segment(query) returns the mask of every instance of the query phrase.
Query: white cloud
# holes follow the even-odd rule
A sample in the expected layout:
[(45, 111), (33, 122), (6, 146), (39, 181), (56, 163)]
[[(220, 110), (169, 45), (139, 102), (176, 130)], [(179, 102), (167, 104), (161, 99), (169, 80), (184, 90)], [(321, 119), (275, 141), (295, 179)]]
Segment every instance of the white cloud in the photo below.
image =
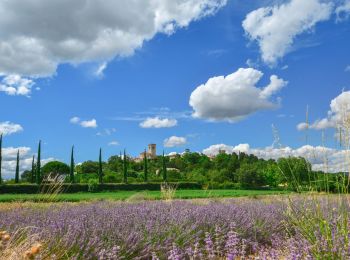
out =
[(82, 120), (78, 117), (74, 117), (70, 119), (70, 122), (73, 124), (77, 124), (84, 128), (97, 128), (97, 123), (96, 119), (86, 120)]
[[(345, 125), (347, 120), (350, 120), (350, 91), (345, 91), (347, 92), (343, 92), (337, 97), (332, 100), (330, 105), (330, 109), (328, 112), (328, 117), (318, 120), (317, 120), (313, 123), (309, 125), (307, 125), (303, 123), (299, 124), (298, 130), (304, 130), (307, 128), (318, 130), (320, 130), (328, 128), (335, 128), (344, 126)], [(300, 126), (305, 126), (303, 127)]]
[[(33, 154), (31, 154), (31, 149), (28, 147), (5, 147), (7, 148), (3, 148), (2, 153), (3, 158), (2, 165), (2, 177), (5, 179), (15, 178), (16, 159), (17, 155), (17, 151), (19, 150), (20, 154), (20, 173), (21, 173), (25, 170), (29, 170), (31, 169), (32, 159)], [(52, 161), (55, 159), (53, 158), (46, 158), (41, 161), (42, 166), (46, 164), (47, 162)]]
[(243, 152), (247, 154), (253, 154), (259, 158), (268, 159), (274, 159), (276, 160), (282, 157), (303, 157), (309, 161), (312, 165), (314, 170), (321, 170), (329, 172), (333, 172), (348, 171), (350, 166), (346, 159), (347, 153), (346, 151), (329, 148), (318, 146), (314, 146), (306, 145), (296, 149), (289, 147), (276, 148), (272, 147), (258, 148), (251, 148), (249, 144), (240, 144), (236, 146), (232, 146), (224, 144), (217, 144), (209, 147), (203, 150), (204, 154), (213, 156), (218, 154), (220, 150), (224, 150), (228, 153), (236, 153)]
[(335, 11), (337, 16), (337, 21), (340, 22), (345, 20), (349, 18), (350, 16), (350, 0), (345, 0), (347, 1), (344, 1), (343, 5), (338, 6)]
[(345, 69), (345, 72), (350, 72), (350, 65), (347, 65)]
[(4, 121), (6, 122), (0, 122), (0, 134), (6, 135), (10, 135), (15, 133), (23, 131), (23, 127), (21, 125), (12, 123), (8, 121)]
[(206, 83), (199, 86), (192, 92), (189, 103), (192, 107), (194, 111), (193, 114), (194, 117), (207, 119), (214, 121), (225, 121), (234, 122), (242, 119), (251, 114), (260, 110), (276, 108), (279, 105), (270, 101), (271, 96), (275, 94), (282, 88), (287, 85), (287, 82), (274, 75), (270, 77), (270, 81), (269, 85), (263, 88), (255, 87), (263, 75), (263, 73), (252, 68), (245, 69), (241, 68), (233, 73), (226, 76), (221, 76), (210, 78)]
[(118, 146), (119, 144), (120, 143), (116, 141), (112, 141), (107, 144), (110, 146)]
[(32, 88), (35, 84), (33, 80), (26, 78), (20, 76), (15, 74), (11, 74), (3, 78), (0, 84), (0, 92), (5, 92), (5, 94), (13, 96), (18, 95), (26, 96), (29, 97), (31, 93)]
[(329, 19), (333, 10), (333, 3), (326, 3), (319, 0), (292, 0), (282, 4), (270, 7), (266, 7), (255, 10), (248, 14), (242, 24), (243, 28), (250, 39), (258, 41), (263, 61), (268, 64), (273, 65), (290, 50), (296, 36), (306, 32), (311, 31), (318, 22), (324, 21)]
[(121, 57), (132, 55), (136, 49), (141, 48), (144, 42), (150, 40), (158, 33), (171, 34), (179, 28), (187, 27), (191, 22), (213, 14), (226, 4), (226, 0), (151, 0), (147, 1), (131, 0), (78, 0), (74, 1), (66, 0), (30, 0), (26, 1), (16, 0), (0, 1), (0, 29), (1, 33), (0, 46), (0, 75), (18, 74), (24, 76), (32, 76), (39, 77), (52, 76), (56, 71), (58, 65), (63, 63), (78, 64), (86, 62), (95, 62), (100, 63), (107, 62), (116, 57)]
[(73, 124), (78, 124), (80, 122), (80, 118), (78, 117), (74, 117), (70, 119), (70, 122)]
[(173, 127), (177, 125), (177, 120), (175, 119), (163, 118), (157, 117), (153, 117), (155, 118), (148, 118), (139, 124), (141, 128), (168, 128)]
[(170, 137), (166, 139), (165, 139), (163, 143), (165, 147), (176, 147), (185, 145), (187, 143), (187, 139), (184, 137), (172, 136)]
[(96, 128), (97, 126), (97, 121), (94, 119), (90, 119), (92, 120), (81, 121), (80, 124), (82, 127), (87, 128)]
[(99, 65), (94, 73), (95, 77), (100, 78), (100, 79), (104, 77), (104, 71), (107, 67), (107, 62), (103, 62), (103, 63)]

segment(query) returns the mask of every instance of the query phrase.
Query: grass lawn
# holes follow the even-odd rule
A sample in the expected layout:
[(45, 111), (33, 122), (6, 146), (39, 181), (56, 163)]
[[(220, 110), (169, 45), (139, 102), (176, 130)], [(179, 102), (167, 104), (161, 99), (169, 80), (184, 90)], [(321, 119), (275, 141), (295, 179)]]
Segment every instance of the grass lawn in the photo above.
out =
[[(119, 191), (115, 192), (87, 193), (61, 194), (57, 195), (29, 194), (0, 194), (0, 202), (29, 201), (58, 201), (77, 202), (81, 201), (104, 200), (135, 200), (135, 201), (144, 199), (147, 200), (153, 200), (162, 199), (163, 197), (160, 191)], [(176, 190), (174, 198), (179, 199), (211, 198), (217, 198), (242, 197), (249, 196), (251, 197), (265, 195), (288, 194), (288, 191), (279, 191), (257, 190)]]

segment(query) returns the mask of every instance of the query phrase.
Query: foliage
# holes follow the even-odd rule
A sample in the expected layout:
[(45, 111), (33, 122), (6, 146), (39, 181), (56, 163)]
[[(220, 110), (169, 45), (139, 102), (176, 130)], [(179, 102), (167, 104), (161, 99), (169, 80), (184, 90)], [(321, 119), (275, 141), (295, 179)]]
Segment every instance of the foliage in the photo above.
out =
[(70, 172), (70, 167), (66, 164), (62, 162), (58, 161), (51, 161), (44, 165), (41, 170), (43, 176), (46, 176), (51, 173), (55, 175), (68, 175)]
[(40, 184), (42, 179), (41, 172), (41, 141), (39, 141), (38, 150), (37, 158), (36, 169), (36, 183), (39, 184)]
[[(115, 184), (111, 183), (98, 184), (97, 191), (101, 192), (104, 191), (141, 191), (150, 190), (159, 191), (160, 189), (161, 183), (137, 183), (129, 184), (119, 183)], [(41, 189), (45, 189), (46, 186), (50, 186), (47, 184), (38, 185), (34, 184), (4, 184), (0, 186), (0, 194), (12, 193), (15, 194), (33, 194), (38, 193)], [(72, 184), (70, 183), (66, 183), (62, 184), (62, 190), (64, 193), (89, 192), (89, 183), (98, 182), (97, 178), (94, 179), (89, 179), (87, 183), (76, 183)], [(180, 189), (201, 189), (202, 187), (198, 183), (190, 182), (182, 182), (178, 183), (171, 183), (175, 185)]]

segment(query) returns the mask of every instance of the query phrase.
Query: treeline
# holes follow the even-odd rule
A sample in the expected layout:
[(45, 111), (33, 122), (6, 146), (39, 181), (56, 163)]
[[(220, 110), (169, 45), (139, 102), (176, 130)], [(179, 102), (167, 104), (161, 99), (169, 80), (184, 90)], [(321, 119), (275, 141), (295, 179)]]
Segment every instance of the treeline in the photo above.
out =
[[(221, 153), (212, 158), (200, 153), (187, 152), (181, 155), (169, 156), (162, 155), (152, 159), (134, 160), (126, 155), (126, 151), (122, 154), (111, 156), (107, 161), (103, 161), (102, 148), (99, 152), (97, 161), (86, 161), (76, 166), (74, 159), (74, 146), (72, 147), (70, 157), (70, 165), (57, 161), (50, 162), (41, 167), (41, 143), (39, 141), (37, 158), (33, 157), (31, 170), (26, 170), (20, 175), (19, 171), (20, 155), (18, 150), (16, 167), (13, 179), (5, 182), (9, 184), (23, 182), (41, 184), (50, 175), (51, 177), (56, 175), (65, 176), (65, 182), (72, 183), (87, 183), (92, 184), (115, 183), (125, 183), (170, 182), (196, 182), (208, 188), (287, 188), (297, 190), (341, 191), (348, 188), (348, 175), (343, 173), (333, 174), (313, 171), (310, 163), (302, 157), (281, 158), (277, 160), (265, 160), (245, 153), (233, 154)], [(2, 136), (0, 136), (0, 178), (1, 182), (2, 140)]]

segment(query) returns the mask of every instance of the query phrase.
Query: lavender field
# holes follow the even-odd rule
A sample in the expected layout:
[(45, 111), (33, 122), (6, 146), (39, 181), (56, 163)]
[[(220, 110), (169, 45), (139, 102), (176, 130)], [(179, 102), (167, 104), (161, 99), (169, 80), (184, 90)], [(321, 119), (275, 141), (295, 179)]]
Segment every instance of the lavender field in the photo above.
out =
[[(67, 203), (45, 204), (26, 204), (10, 205), (9, 209), (2, 205), (0, 215), (0, 229), (8, 232), (14, 239), (20, 229), (23, 239), (32, 240), (26, 244), (41, 243), (42, 249), (30, 259), (37, 259), (349, 259), (350, 253), (346, 200), (334, 197), (285, 199), (281, 200), (275, 197), (261, 199), (245, 199), (177, 201), (165, 202), (160, 201), (131, 203), (121, 202), (95, 202), (72, 204)], [(17, 257), (24, 253), (22, 248)]]

